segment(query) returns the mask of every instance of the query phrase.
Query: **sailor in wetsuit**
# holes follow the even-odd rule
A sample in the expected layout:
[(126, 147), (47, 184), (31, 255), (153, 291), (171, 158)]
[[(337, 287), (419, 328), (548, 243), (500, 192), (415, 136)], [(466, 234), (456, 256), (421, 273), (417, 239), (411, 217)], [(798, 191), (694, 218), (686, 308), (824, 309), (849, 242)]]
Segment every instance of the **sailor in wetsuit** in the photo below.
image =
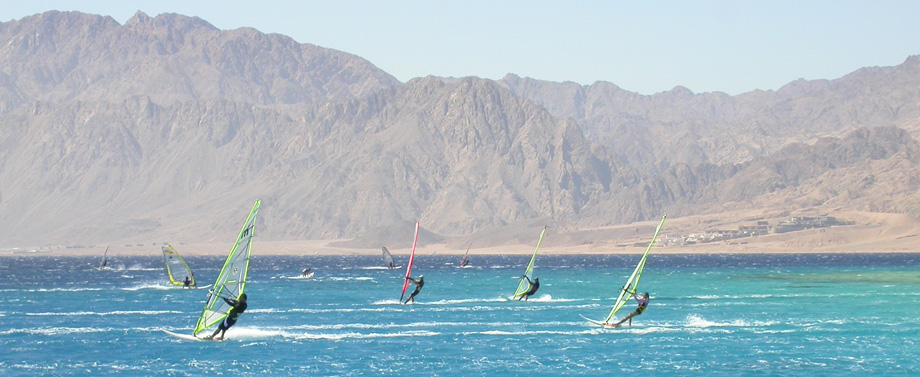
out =
[(418, 279), (419, 280), (415, 280), (410, 277), (406, 278), (412, 281), (416, 286), (414, 290), (410, 295), (405, 301), (404, 304), (406, 304), (410, 301), (414, 302), (414, 298), (420, 291), (424, 285), (424, 279), (423, 275), (420, 275)]
[(625, 318), (613, 325), (615, 327), (617, 327), (624, 322), (628, 320), (630, 327), (632, 317), (640, 315), (647, 307), (650, 301), (648, 292), (645, 292), (641, 297), (634, 293), (633, 292), (633, 297), (638, 303), (637, 309), (630, 313)]
[(190, 277), (186, 276), (183, 283), (184, 287), (185, 288), (189, 288), (191, 283)]
[(236, 323), (237, 319), (247, 308), (247, 298), (246, 294), (241, 294), (238, 300), (230, 299), (222, 297), (225, 302), (231, 306), (231, 308), (227, 316), (219, 325), (215, 332), (205, 339), (213, 339), (220, 331), (221, 335), (219, 339), (223, 339), (226, 331), (228, 329)]
[(536, 293), (539, 288), (540, 284), (539, 282), (539, 278), (535, 278), (532, 282), (530, 278), (525, 275), (524, 277), (528, 282), (531, 288), (516, 299), (519, 300), (524, 299), (526, 302), (530, 296)]

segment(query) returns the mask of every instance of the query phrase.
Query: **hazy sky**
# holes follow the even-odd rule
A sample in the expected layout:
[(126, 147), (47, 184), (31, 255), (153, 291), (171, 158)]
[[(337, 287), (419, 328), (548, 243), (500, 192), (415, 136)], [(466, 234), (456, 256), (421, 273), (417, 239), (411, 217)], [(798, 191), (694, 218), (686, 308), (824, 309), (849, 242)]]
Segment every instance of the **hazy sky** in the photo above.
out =
[(900, 65), (908, 56), (920, 54), (920, 1), (771, 1), (397, 1), (354, 1), (348, 0), (296, 1), (174, 0), (152, 1), (31, 0), (11, 2), (0, 7), (0, 21), (4, 22), (51, 10), (71, 10), (111, 16), (123, 25), (138, 9), (152, 16), (162, 13), (176, 13), (199, 17), (221, 29), (252, 27), (262, 32), (288, 35), (300, 43), (309, 43), (361, 56), (402, 81), (429, 75), (499, 79), (508, 73), (550, 81), (572, 81), (586, 85), (605, 80), (628, 90), (650, 95), (682, 85), (695, 92), (722, 91), (733, 95), (757, 89), (776, 89), (795, 79), (836, 79), (862, 67)]

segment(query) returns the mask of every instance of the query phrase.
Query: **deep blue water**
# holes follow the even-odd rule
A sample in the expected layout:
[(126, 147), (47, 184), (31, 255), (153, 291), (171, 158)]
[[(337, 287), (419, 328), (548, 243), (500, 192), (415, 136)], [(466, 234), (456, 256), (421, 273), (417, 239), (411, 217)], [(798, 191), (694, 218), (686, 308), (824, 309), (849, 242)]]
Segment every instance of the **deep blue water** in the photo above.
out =
[[(628, 328), (605, 330), (590, 325), (578, 315), (601, 319), (607, 314), (617, 291), (638, 260), (638, 255), (539, 256), (535, 266), (542, 288), (529, 302), (506, 302), (501, 295), (511, 295), (530, 256), (472, 256), (472, 268), (457, 269), (458, 256), (417, 255), (414, 275), (424, 274), (426, 284), (414, 305), (397, 305), (404, 271), (381, 269), (379, 257), (260, 257), (256, 246), (247, 287), (249, 308), (223, 342), (186, 342), (165, 335), (161, 330), (189, 333), (201, 311), (207, 291), (168, 288), (161, 257), (110, 257), (115, 270), (97, 271), (98, 258), (0, 257), (0, 375), (216, 375), (243, 376), (328, 375), (495, 376), (619, 375), (623, 374), (732, 376), (743, 375), (821, 376), (920, 375), (920, 254), (794, 255), (651, 255), (639, 288), (651, 292), (650, 308)], [(214, 281), (223, 257), (186, 257), (202, 285)], [(310, 266), (316, 274), (313, 279), (296, 279), (301, 269)], [(619, 315), (625, 315), (636, 306), (630, 303)]]

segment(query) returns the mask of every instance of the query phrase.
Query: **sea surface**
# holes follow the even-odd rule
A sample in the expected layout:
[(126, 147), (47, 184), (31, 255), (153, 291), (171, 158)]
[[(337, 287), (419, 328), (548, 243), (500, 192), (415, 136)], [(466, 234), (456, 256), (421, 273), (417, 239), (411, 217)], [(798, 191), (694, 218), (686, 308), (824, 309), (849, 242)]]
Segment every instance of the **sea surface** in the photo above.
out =
[[(243, 376), (559, 376), (563, 375), (734, 376), (920, 376), (920, 254), (772, 255), (651, 255), (638, 288), (652, 296), (649, 308), (628, 327), (602, 330), (579, 317), (603, 319), (639, 255), (538, 256), (534, 269), (543, 284), (528, 302), (508, 302), (530, 255), (473, 256), (470, 268), (457, 268), (459, 256), (417, 255), (413, 275), (424, 274), (426, 283), (415, 304), (398, 305), (405, 271), (384, 269), (378, 256), (259, 256), (256, 242), (247, 288), (249, 308), (223, 342), (187, 342), (167, 335), (161, 330), (190, 333), (206, 301), (207, 291), (169, 287), (162, 257), (109, 257), (111, 269), (97, 271), (98, 258), (23, 256), (0, 257), (0, 375)], [(224, 259), (219, 257), (186, 257), (201, 285), (213, 282)], [(315, 277), (301, 280), (301, 269), (312, 267)], [(623, 317), (636, 306), (632, 302), (617, 315)], [(407, 257), (397, 256), (397, 264), (405, 264)]]

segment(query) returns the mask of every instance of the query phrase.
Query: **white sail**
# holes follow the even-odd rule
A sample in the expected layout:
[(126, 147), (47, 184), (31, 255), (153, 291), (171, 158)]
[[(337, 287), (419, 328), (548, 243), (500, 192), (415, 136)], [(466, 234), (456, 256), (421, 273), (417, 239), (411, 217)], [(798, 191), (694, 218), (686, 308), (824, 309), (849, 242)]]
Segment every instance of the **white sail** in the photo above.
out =
[(389, 268), (394, 268), (396, 267), (392, 255), (388, 250), (386, 247), (382, 247), (382, 253), (384, 266), (388, 267)]

